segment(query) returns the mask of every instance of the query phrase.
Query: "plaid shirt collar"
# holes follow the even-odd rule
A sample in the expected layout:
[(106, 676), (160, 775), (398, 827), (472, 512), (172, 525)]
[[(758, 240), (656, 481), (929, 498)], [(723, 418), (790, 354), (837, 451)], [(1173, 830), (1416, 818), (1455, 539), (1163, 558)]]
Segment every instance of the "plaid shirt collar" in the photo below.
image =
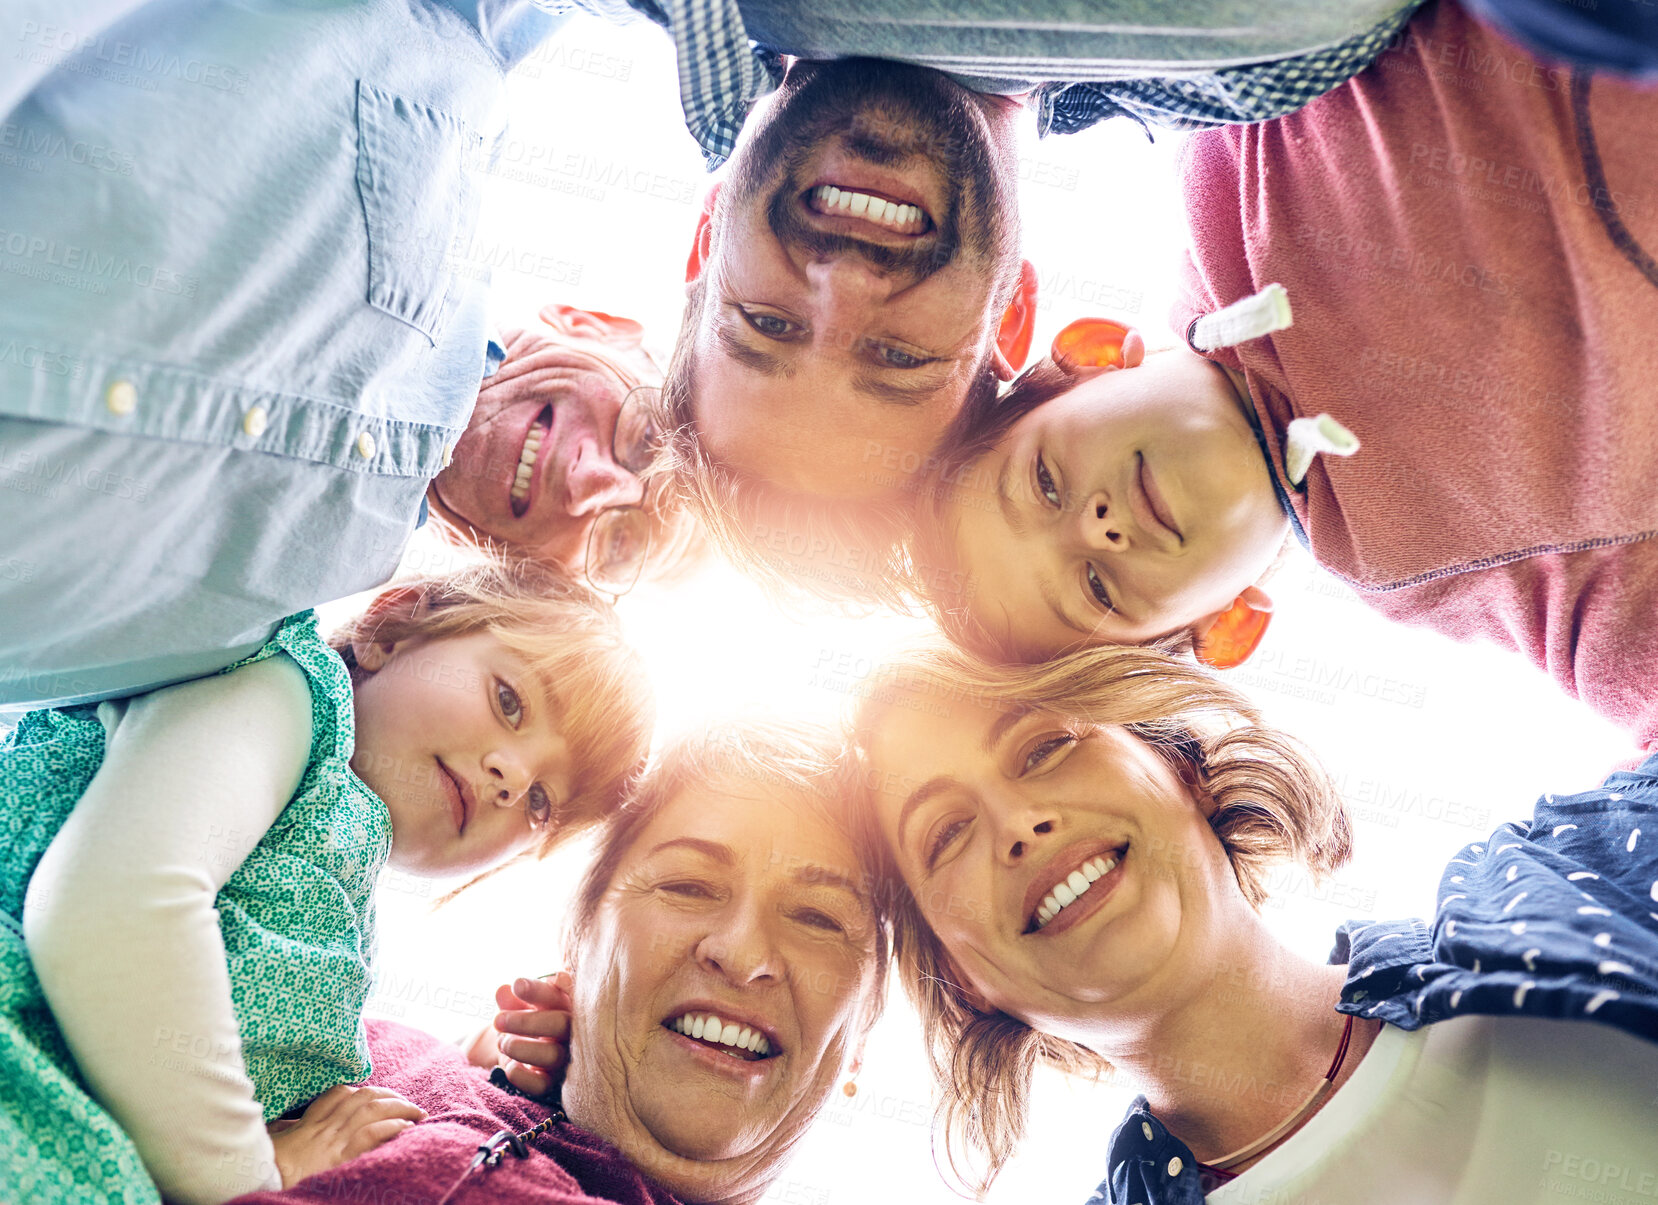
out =
[[(1292, 112), (1350, 79), (1379, 55), (1408, 20), (1422, 0), (1404, 0), (1398, 12), (1374, 28), (1337, 45), (1302, 56), (1195, 76), (1046, 84), (1034, 95), (1040, 133), (1073, 133), (1112, 116), (1129, 116), (1144, 125), (1188, 130), (1262, 121)], [(537, 0), (551, 10), (579, 9), (616, 24), (643, 16), (662, 26), (674, 40), (682, 104), (688, 129), (701, 148), (710, 172), (729, 158), (749, 110), (758, 99), (776, 88), (783, 78), (782, 53), (750, 42), (737, 0)]]

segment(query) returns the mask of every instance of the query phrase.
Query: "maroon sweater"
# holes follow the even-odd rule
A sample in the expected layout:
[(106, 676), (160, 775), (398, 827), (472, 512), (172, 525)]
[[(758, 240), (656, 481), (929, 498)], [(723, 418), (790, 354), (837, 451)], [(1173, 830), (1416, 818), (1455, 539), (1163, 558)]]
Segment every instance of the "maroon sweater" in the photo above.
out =
[[(1279, 487), (1316, 558), (1389, 618), (1515, 649), (1652, 750), (1658, 740), (1658, 250), (1658, 90), (1595, 77), (1579, 102), (1568, 71), (1536, 62), (1449, 1), (1427, 6), (1370, 69), (1298, 112), (1272, 122), (1205, 133), (1190, 140), (1183, 172), (1193, 246), (1173, 320), (1182, 333), (1193, 318), (1278, 281), (1288, 289), (1296, 323), (1280, 333), (1215, 356), (1245, 374)], [(1301, 490), (1285, 483), (1281, 440), (1290, 419), (1326, 411), (1344, 423), (1364, 445), (1352, 459), (1317, 458)]]
[[(484, 1071), (468, 1064), (459, 1049), (420, 1031), (391, 1022), (370, 1020), (367, 1033), (375, 1072), (369, 1082), (392, 1089), (428, 1112), (428, 1118), (387, 1143), (327, 1173), (314, 1176), (283, 1192), (252, 1194), (235, 1199), (245, 1205), (434, 1205), (462, 1174), (482, 1143), (499, 1130), (525, 1131), (549, 1116), (545, 1107), (490, 1086)], [(616, 1148), (567, 1122), (532, 1141), (532, 1154), (522, 1161), (507, 1153), (498, 1167), (473, 1172), (449, 1200), (455, 1205), (509, 1201), (526, 1205), (682, 1205), (678, 1198), (644, 1178)]]

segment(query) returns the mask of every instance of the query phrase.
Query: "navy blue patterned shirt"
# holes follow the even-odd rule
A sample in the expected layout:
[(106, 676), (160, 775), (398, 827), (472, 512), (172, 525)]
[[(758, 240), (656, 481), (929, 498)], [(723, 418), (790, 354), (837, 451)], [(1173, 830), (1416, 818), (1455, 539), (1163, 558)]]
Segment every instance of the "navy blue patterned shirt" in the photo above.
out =
[[(1590, 1020), (1658, 1042), (1658, 761), (1656, 754), (1635, 770), (1615, 772), (1597, 789), (1568, 796), (1543, 796), (1530, 823), (1506, 823), (1487, 840), (1468, 846), (1448, 863), (1440, 883), (1438, 909), (1432, 921), (1345, 922), (1338, 930), (1330, 962), (1349, 966), (1337, 1011), (1376, 1018), (1409, 1031), (1451, 1017), (1473, 1014)], [(1204, 1198), (1196, 1160), (1187, 1146), (1166, 1130), (1139, 1096), (1109, 1142), (1109, 1175), (1090, 1200), (1139, 1205), (1200, 1205)]]

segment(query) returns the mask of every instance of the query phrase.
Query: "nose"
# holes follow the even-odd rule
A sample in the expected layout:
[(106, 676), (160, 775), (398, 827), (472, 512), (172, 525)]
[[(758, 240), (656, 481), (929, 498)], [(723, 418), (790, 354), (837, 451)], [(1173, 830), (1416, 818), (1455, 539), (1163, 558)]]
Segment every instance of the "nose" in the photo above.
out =
[(486, 753), (483, 764), (489, 783), (488, 799), (481, 799), (479, 803), (492, 803), (499, 807), (515, 807), (534, 781), (530, 765), (520, 752), (507, 745)]
[(592, 441), (585, 441), (577, 447), (577, 456), (568, 469), (565, 485), (565, 510), (572, 517), (580, 517), (596, 513), (606, 508), (636, 504), (642, 499), (642, 485), (638, 478), (616, 463), (607, 452)]
[(843, 345), (849, 346), (868, 323), (874, 311), (889, 298), (894, 290), (893, 279), (870, 264), (855, 252), (848, 251), (833, 256), (813, 259), (805, 267), (805, 275), (810, 286), (817, 325)]
[(1056, 831), (1057, 821), (1052, 809), (1025, 799), (1011, 798), (1000, 802), (987, 801), (996, 829), (996, 849), (1001, 860), (1008, 865), (1015, 865)]
[(1097, 552), (1127, 552), (1133, 545), (1131, 520), (1125, 507), (1113, 504), (1110, 498), (1102, 491), (1097, 491), (1083, 500), (1077, 520), (1076, 532), (1079, 541), (1086, 550)]
[(712, 917), (709, 928), (695, 947), (695, 957), (703, 968), (721, 975), (734, 985), (759, 984), (778, 978), (777, 952), (764, 919), (754, 901), (735, 897), (727, 906)]

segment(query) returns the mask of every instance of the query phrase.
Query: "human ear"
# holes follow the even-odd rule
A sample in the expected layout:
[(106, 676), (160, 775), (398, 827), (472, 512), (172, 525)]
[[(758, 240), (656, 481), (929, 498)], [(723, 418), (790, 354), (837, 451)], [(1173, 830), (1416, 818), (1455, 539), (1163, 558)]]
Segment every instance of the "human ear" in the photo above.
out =
[(559, 333), (571, 336), (591, 338), (627, 347), (639, 347), (643, 337), (643, 327), (637, 321), (600, 312), (581, 309), (573, 306), (555, 303), (543, 307), (539, 315), (542, 321)]
[(1071, 323), (1056, 336), (1051, 347), (1051, 359), (1072, 375), (1083, 375), (1089, 370), (1100, 370), (1137, 367), (1143, 362), (1145, 351), (1144, 340), (1137, 330), (1124, 324), (1102, 318), (1084, 318)]
[(704, 197), (686, 267), (686, 283), (691, 283), (700, 278), (710, 252), (713, 215), (720, 187), (720, 183), (715, 183)]
[[(384, 627), (397, 625), (410, 620), (425, 612), (427, 606), (424, 592), (415, 587), (395, 587), (382, 592), (371, 601), (366, 609), (364, 631), (371, 637)], [(352, 641), (350, 646), (357, 666), (368, 673), (376, 672), (383, 667), (396, 650), (399, 641), (370, 639), (366, 636)]]
[(1271, 617), (1273, 605), (1271, 598), (1257, 586), (1252, 585), (1245, 588), (1227, 610), (1205, 618), (1195, 625), (1196, 658), (1204, 664), (1216, 669), (1230, 669), (1242, 664), (1253, 654), (1263, 638)]
[(995, 370), (1000, 380), (1010, 380), (1024, 365), (1028, 356), (1034, 333), (1038, 281), (1036, 271), (1029, 260), (1021, 261), (1019, 277), (1013, 296), (1001, 318), (993, 354)]

